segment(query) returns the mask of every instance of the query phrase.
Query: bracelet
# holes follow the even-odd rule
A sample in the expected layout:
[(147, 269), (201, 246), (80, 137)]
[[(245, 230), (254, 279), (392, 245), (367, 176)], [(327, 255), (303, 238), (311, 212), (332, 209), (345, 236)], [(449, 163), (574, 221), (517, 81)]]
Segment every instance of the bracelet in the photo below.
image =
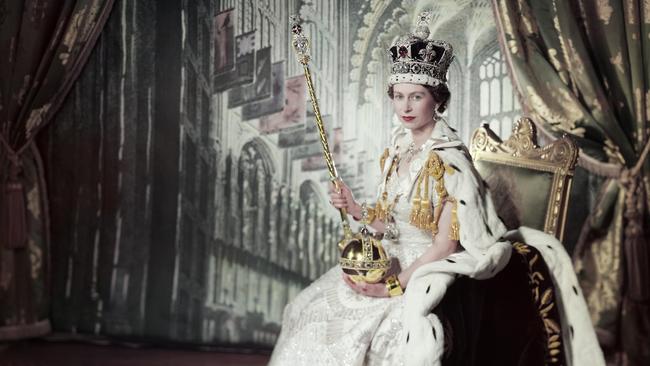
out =
[(399, 296), (403, 294), (403, 290), (399, 281), (396, 275), (391, 275), (385, 280), (389, 295), (391, 297)]
[(366, 225), (370, 225), (375, 219), (375, 210), (374, 208), (369, 206), (364, 202), (361, 206), (361, 218), (358, 218), (354, 216), (352, 217), (357, 221), (361, 221), (362, 224)]

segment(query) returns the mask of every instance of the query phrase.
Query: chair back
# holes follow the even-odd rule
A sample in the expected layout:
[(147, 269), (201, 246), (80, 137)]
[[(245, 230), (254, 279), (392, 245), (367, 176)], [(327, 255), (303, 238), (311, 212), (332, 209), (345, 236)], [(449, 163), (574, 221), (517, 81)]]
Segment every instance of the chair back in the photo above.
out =
[(544, 147), (538, 147), (535, 126), (530, 118), (522, 117), (514, 124), (512, 135), (503, 141), (485, 124), (474, 131), (470, 143), (470, 151), (477, 169), (490, 188), (497, 211), (508, 229), (513, 229), (523, 225), (540, 230), (553, 235), (562, 241), (567, 217), (568, 200), (574, 172), (578, 157), (578, 149), (574, 141), (566, 135)]

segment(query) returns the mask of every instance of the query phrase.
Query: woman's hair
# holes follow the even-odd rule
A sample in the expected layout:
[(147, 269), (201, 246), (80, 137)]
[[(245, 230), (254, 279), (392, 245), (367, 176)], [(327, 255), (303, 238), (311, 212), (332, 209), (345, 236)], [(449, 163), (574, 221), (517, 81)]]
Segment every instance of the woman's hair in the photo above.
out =
[[(430, 94), (439, 105), (437, 111), (442, 114), (447, 108), (448, 104), (451, 94), (446, 84), (441, 83), (435, 86), (426, 85), (422, 85)], [(390, 84), (388, 88), (387, 93), (392, 100), (394, 96), (394, 85)]]

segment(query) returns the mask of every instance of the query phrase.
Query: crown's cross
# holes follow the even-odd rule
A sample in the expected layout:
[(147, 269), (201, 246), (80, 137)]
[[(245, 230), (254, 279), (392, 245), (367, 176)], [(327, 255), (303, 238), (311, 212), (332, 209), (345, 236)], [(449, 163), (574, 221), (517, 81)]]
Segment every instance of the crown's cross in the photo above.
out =
[(432, 13), (428, 11), (425, 11), (419, 14), (414, 33), (415, 36), (424, 39), (428, 38), (430, 32), (429, 28), (429, 24), (432, 18)]

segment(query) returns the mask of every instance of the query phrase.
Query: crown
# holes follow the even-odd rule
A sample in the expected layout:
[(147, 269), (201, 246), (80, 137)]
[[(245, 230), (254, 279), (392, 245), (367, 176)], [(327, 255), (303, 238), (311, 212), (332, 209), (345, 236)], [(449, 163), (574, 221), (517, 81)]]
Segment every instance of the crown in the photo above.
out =
[(429, 30), (428, 26), (431, 16), (430, 12), (423, 12), (418, 18), (417, 26), (414, 32), (398, 39), (389, 49), (389, 55), (392, 66), (389, 84), (404, 83), (413, 83), (434, 86), (447, 82), (446, 74), (453, 57), (453, 47), (445, 41), (427, 39), (429, 35)]

